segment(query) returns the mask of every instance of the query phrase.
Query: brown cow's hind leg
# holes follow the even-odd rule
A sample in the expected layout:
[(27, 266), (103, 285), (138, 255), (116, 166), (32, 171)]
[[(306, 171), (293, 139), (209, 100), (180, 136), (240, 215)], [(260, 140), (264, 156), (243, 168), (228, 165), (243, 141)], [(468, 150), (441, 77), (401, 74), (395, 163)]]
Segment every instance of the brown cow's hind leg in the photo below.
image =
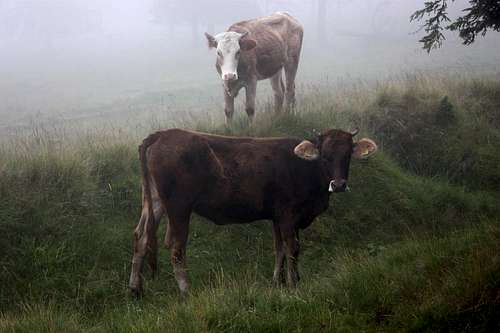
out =
[(134, 296), (138, 297), (142, 292), (142, 278), (141, 276), (144, 258), (151, 251), (150, 246), (154, 246), (156, 242), (151, 240), (154, 234), (154, 230), (156, 230), (156, 226), (154, 225), (153, 220), (149, 218), (147, 208), (143, 208), (140, 220), (134, 232), (134, 253), (133, 255), (131, 273), (129, 283), (129, 287)]
[(151, 268), (153, 275), (157, 272), (157, 239), (156, 232), (161, 218), (164, 213), (164, 208), (158, 198), (154, 196), (153, 203), (154, 219), (149, 218), (149, 210), (147, 204), (143, 204), (140, 220), (135, 229), (134, 234), (134, 251), (130, 278), (129, 283), (129, 287), (134, 296), (137, 297), (142, 293), (142, 278), (141, 276), (144, 258), (147, 254), (149, 265)]
[(174, 275), (179, 288), (182, 293), (186, 292), (188, 288), (187, 274), (186, 269), (186, 246), (188, 237), (190, 213), (191, 213), (189, 209), (179, 209), (174, 206), (171, 210), (169, 206), (167, 210), (169, 221), (167, 240), (169, 244)]
[(139, 297), (142, 292), (142, 279), (140, 275), (142, 270), (143, 259), (146, 254), (146, 237), (144, 234), (144, 230), (148, 217), (147, 211), (143, 208), (140, 220), (134, 232), (134, 255), (133, 253), (131, 272), (129, 282), (129, 287), (134, 297)]
[(154, 223), (148, 230), (149, 233), (148, 238), (148, 243), (147, 247), (148, 251), (147, 255), (148, 261), (153, 277), (155, 277), (157, 273), (158, 269), (158, 255), (157, 234), (157, 230), (161, 219), (164, 214), (164, 210), (163, 206), (159, 200), (153, 202), (154, 216)]

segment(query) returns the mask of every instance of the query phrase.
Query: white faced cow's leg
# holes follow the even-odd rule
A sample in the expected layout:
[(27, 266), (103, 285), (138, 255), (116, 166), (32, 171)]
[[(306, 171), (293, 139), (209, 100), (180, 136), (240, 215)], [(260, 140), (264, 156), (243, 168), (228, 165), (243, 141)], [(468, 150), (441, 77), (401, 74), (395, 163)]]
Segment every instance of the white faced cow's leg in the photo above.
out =
[(187, 274), (186, 269), (186, 247), (189, 229), (189, 223), (191, 211), (188, 209), (184, 209), (179, 207), (169, 206), (167, 209), (167, 213), (169, 220), (168, 235), (171, 258), (171, 262), (173, 267), (173, 272), (179, 288), (182, 293), (186, 292), (188, 288)]
[(150, 218), (147, 204), (143, 204), (143, 207), (140, 220), (134, 231), (134, 251), (130, 278), (129, 283), (129, 287), (134, 296), (139, 297), (142, 291), (142, 279), (141, 274), (143, 265), (144, 257), (149, 254), (149, 264), (151, 267), (153, 274), (156, 272), (157, 266), (157, 241), (156, 232), (161, 218), (164, 213), (163, 205), (161, 203), (158, 199), (153, 199), (154, 218)]
[(286, 111), (289, 112), (293, 111), (295, 104), (295, 80), (298, 64), (298, 59), (291, 59), (285, 66), (286, 88)]
[(284, 265), (285, 257), (285, 253), (283, 247), (283, 242), (280, 229), (278, 222), (273, 222), (273, 235), (275, 251), (275, 266), (273, 274), (273, 281), (278, 284), (285, 283)]
[(282, 110), (284, 97), (284, 86), (282, 76), (282, 70), (280, 70), (273, 76), (272, 76), (270, 80), (274, 95), (275, 112), (279, 114)]
[(292, 111), (295, 106), (295, 79), (298, 67), (300, 57), (302, 42), (302, 33), (291, 35), (291, 39), (287, 42), (291, 45), (288, 50), (287, 60), (284, 67), (285, 68), (286, 86), (286, 108), (287, 112)]
[(249, 118), (250, 122), (252, 122), (254, 117), (255, 111), (255, 102), (256, 94), (257, 80), (255, 79), (251, 79), (247, 81), (246, 92), (246, 112)]
[(234, 112), (234, 97), (229, 95), (227, 91), (224, 90), (225, 109), (224, 110), (226, 117), (226, 125), (230, 125), (232, 121), (232, 119)]

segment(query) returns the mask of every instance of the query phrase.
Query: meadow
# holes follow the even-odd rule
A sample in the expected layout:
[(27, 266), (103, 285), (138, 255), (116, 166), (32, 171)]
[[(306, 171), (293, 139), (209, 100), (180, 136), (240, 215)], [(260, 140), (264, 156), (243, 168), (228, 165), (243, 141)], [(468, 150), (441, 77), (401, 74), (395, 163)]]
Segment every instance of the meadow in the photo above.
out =
[[(248, 127), (241, 109), (232, 129), (222, 125), (222, 110), (212, 110), (215, 115), (146, 121), (140, 126), (123, 128), (82, 126), (62, 123), (54, 127), (36, 123), (3, 141), (0, 148), (0, 332), (487, 332), (500, 331), (500, 144), (500, 77), (493, 75), (410, 73), (376, 82), (340, 81), (301, 87), (296, 114), (273, 115), (268, 104), (262, 103), (254, 124)], [(131, 299), (127, 287), (132, 251), (132, 233), (141, 211), (141, 196), (137, 145), (150, 131), (176, 126), (209, 132), (243, 136), (282, 136), (311, 137), (314, 130), (360, 127), (359, 137), (369, 137), (377, 142), (381, 151), (368, 161), (352, 161), (349, 181), (352, 192), (332, 196), (329, 210), (303, 232), (300, 261), (301, 281), (297, 290), (272, 285), (273, 257), (271, 224), (267, 220), (245, 225), (218, 226), (193, 215), (187, 253), (191, 288), (187, 297), (180, 297), (173, 278), (167, 249), (160, 248), (160, 273), (156, 279), (145, 279), (145, 296), (138, 301)], [(165, 220), (159, 229), (159, 239), (164, 238)]]

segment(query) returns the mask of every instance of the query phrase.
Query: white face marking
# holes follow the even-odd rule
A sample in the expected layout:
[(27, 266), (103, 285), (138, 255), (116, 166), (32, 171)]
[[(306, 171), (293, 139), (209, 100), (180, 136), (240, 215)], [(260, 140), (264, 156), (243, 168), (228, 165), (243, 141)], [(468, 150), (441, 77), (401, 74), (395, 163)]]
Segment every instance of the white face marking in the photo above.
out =
[(237, 69), (239, 60), (240, 48), (239, 41), (242, 36), (242, 34), (235, 32), (224, 32), (226, 33), (221, 33), (215, 36), (215, 40), (217, 41), (217, 63), (220, 67), (221, 71), (221, 79), (225, 81), (237, 80), (238, 76)]

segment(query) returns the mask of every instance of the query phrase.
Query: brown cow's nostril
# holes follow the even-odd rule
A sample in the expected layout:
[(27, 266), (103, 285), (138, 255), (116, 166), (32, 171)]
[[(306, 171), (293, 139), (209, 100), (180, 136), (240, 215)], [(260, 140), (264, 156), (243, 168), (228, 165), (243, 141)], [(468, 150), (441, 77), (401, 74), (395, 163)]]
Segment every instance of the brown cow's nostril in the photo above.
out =
[(329, 192), (345, 192), (347, 189), (347, 184), (346, 180), (342, 179), (340, 180), (334, 180), (330, 181), (329, 188)]

